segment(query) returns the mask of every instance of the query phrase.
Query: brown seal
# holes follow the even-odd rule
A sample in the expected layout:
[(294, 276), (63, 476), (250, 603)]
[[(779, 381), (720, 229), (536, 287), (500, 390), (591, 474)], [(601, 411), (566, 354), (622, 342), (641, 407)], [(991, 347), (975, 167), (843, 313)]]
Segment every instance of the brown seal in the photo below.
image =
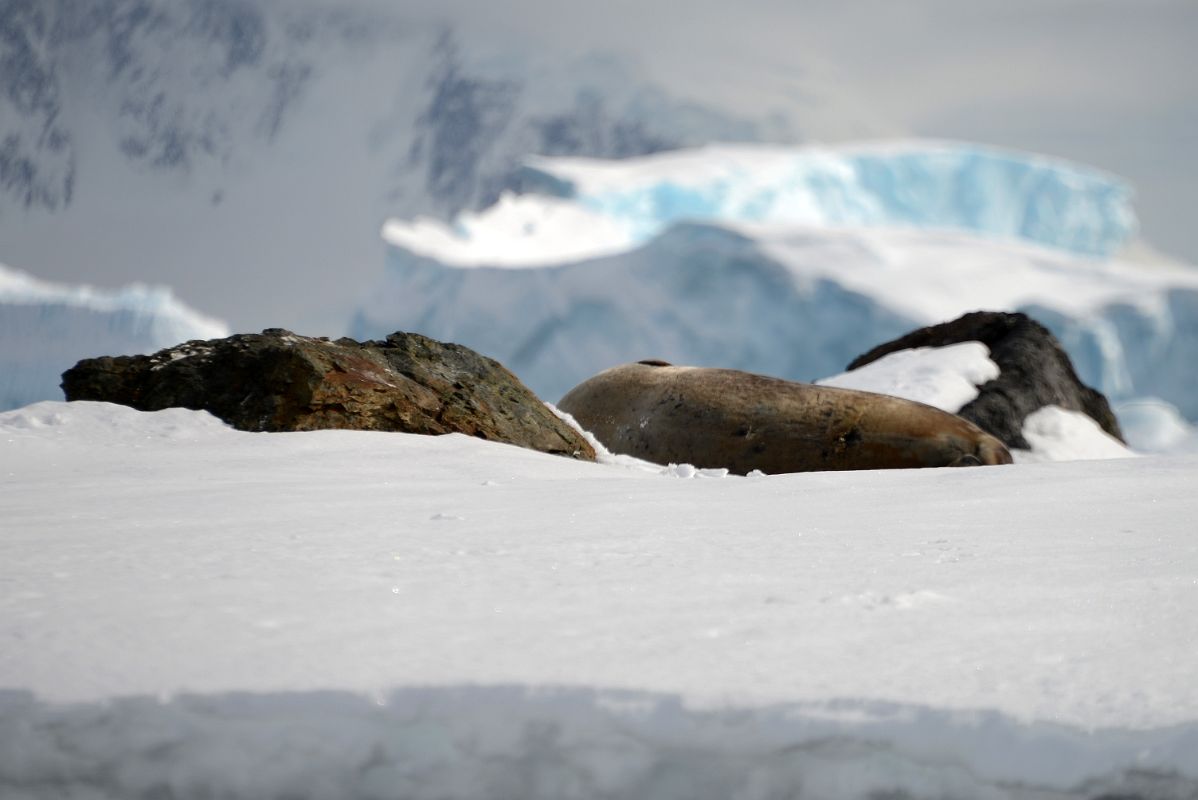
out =
[(660, 464), (685, 463), (704, 468), (725, 468), (742, 475), (756, 469), (768, 473), (838, 470), (933, 467), (1012, 463), (1011, 455), (1001, 441), (962, 418), (927, 405), (887, 395), (793, 382), (735, 370), (674, 366), (661, 362), (643, 362), (611, 368), (576, 386), (557, 404), (610, 450)]

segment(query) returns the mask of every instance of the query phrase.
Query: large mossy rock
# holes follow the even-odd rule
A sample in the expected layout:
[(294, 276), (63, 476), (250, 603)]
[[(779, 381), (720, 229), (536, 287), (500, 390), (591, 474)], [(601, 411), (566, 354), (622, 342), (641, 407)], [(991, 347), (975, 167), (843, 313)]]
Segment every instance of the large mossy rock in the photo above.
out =
[(1014, 448), (1029, 449), (1022, 432), (1025, 418), (1039, 409), (1051, 405), (1084, 413), (1093, 419), (1110, 435), (1122, 441), (1122, 434), (1117, 420), (1103, 394), (1083, 384), (1078, 377), (1066, 352), (1049, 330), (1025, 314), (981, 311), (970, 313), (952, 321), (916, 330), (890, 342), (879, 345), (850, 363), (848, 369), (853, 370), (900, 350), (928, 347), (940, 347), (967, 341), (980, 341), (989, 348), (991, 359), (1000, 367), (1000, 376), (980, 387), (980, 395), (956, 413)]
[(106, 401), (148, 411), (177, 407), (205, 410), (244, 431), (298, 431), (340, 429), (404, 432), (435, 435), (456, 432), (555, 454), (593, 461), (594, 449), (573, 429), (561, 421), (517, 377), (499, 363), (460, 345), (444, 343), (417, 334), (395, 333), (380, 341), (332, 340), (300, 336), (281, 329), (268, 329), (259, 334), (241, 334), (222, 339), (190, 342), (147, 356), (87, 358), (63, 374), (62, 388), (68, 400)]

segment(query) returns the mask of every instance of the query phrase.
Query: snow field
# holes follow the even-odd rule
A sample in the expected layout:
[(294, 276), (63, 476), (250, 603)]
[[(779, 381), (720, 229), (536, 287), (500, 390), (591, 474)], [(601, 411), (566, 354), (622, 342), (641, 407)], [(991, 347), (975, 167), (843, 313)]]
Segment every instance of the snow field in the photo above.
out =
[(1193, 643), (1198, 639), (1198, 543), (1193, 538), (1195, 457), (1161, 457), (987, 468), (717, 478), (707, 471), (580, 463), (473, 439), (345, 432), (246, 435), (204, 414), (177, 409), (147, 414), (101, 403), (44, 403), (0, 415), (1, 586), (0, 699), (0, 785), (15, 796), (126, 796), (169, 785), (181, 796), (409, 797), (776, 796), (858, 797), (900, 789), (914, 796), (1055, 797), (1147, 781), (1183, 797), (1198, 778), (1198, 694)]

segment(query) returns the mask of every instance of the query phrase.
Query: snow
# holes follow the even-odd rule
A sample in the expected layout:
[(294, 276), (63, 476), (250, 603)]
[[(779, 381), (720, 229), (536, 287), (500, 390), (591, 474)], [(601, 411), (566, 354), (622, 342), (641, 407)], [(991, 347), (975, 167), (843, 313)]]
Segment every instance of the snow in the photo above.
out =
[(393, 219), (383, 228), (388, 242), (455, 266), (488, 265), (526, 266), (611, 253), (651, 239), (675, 222), (712, 220), (828, 227), (903, 227), (959, 230), (983, 236), (1032, 242), (1087, 256), (1107, 256), (1127, 242), (1137, 229), (1129, 188), (1116, 178), (1086, 167), (1044, 157), (969, 144), (914, 140), (840, 146), (836, 148), (751, 145), (714, 145), (629, 159), (532, 158), (523, 175), (523, 188), (534, 193), (508, 197), (483, 212), (460, 214), (451, 227), (426, 219), (412, 225)]
[(981, 342), (971, 341), (938, 348), (916, 348), (895, 352), (852, 371), (818, 380), (818, 384), (898, 396), (955, 413), (978, 397), (979, 387), (1000, 375), (999, 367), (990, 357), (989, 349)]
[(463, 212), (449, 225), (432, 217), (418, 217), (412, 222), (390, 219), (383, 225), (382, 238), (397, 246), (408, 247), (414, 252), (426, 252), (453, 266), (471, 266), (485, 259), (489, 266), (520, 268), (549, 265), (555, 262), (619, 253), (637, 243), (628, 226), (601, 213), (584, 208), (573, 202), (540, 196), (519, 196), (505, 192), (495, 204), (480, 212)]
[(1142, 398), (1117, 406), (1116, 411), (1126, 440), (1137, 451), (1149, 453), (1190, 452), (1198, 454), (1198, 430), (1180, 415), (1176, 407), (1156, 398)]
[(1059, 461), (1094, 459), (1127, 458), (1133, 455), (1126, 445), (1107, 434), (1092, 418), (1081, 412), (1068, 410), (1057, 406), (1046, 406), (1032, 413), (1025, 419), (1022, 434), (1031, 446), (1030, 451), (1021, 451), (1014, 454), (1016, 458), (1026, 461), (1038, 460)]
[(1139, 790), (1143, 796), (1189, 796), (1198, 784), (1198, 690), (1193, 642), (1198, 634), (1198, 544), (1194, 540), (1196, 456), (1178, 456), (969, 469), (678, 478), (689, 471), (577, 462), (469, 438), (333, 431), (265, 435), (232, 431), (205, 413), (176, 409), (148, 414), (106, 404), (45, 402), (0, 415), (0, 603), (0, 782), (7, 796), (584, 797), (874, 796), (1065, 797)]
[(207, 339), (227, 336), (229, 332), (224, 323), (200, 314), (179, 301), (168, 288), (136, 284), (115, 291), (45, 282), (0, 264), (0, 397), (0, 410), (15, 408), (36, 401), (63, 397), (59, 385), (62, 373), (83, 358), (148, 353), (191, 339)]

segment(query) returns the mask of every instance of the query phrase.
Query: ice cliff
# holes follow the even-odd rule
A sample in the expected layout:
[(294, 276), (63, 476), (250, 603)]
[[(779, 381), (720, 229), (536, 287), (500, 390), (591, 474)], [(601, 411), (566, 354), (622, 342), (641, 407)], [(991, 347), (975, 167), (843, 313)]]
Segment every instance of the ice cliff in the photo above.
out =
[(613, 364), (650, 357), (691, 364), (730, 366), (803, 380), (836, 374), (857, 354), (904, 331), (978, 309), (1025, 310), (1051, 327), (1064, 342), (1083, 379), (1117, 400), (1153, 394), (1175, 404), (1191, 419), (1198, 417), (1198, 378), (1190, 366), (1198, 356), (1198, 270), (1133, 264), (1107, 257), (1135, 232), (1129, 190), (1117, 180), (1073, 164), (962, 145), (910, 142), (843, 150), (714, 147), (618, 162), (540, 158), (525, 172), (527, 194), (510, 197), (486, 212), (461, 216), (451, 228), (428, 220), (388, 223), (383, 234), (390, 244), (385, 281), (357, 313), (352, 334), (373, 337), (401, 327), (465, 344), (500, 359), (547, 399), (554, 400), (579, 380)]
[(830, 226), (895, 226), (958, 229), (988, 236), (1016, 238), (1089, 255), (1109, 255), (1136, 231), (1136, 219), (1130, 203), (1131, 190), (1116, 178), (1067, 162), (979, 146), (929, 142), (898, 142), (848, 148), (733, 147), (717, 145), (614, 163), (583, 159), (533, 160), (523, 174), (524, 186), (571, 199), (582, 207), (626, 225), (637, 240), (646, 239), (673, 222), (689, 219), (760, 222), (788, 222)]
[(43, 282), (0, 264), (0, 364), (0, 410), (15, 408), (40, 400), (62, 398), (59, 384), (62, 372), (84, 357), (147, 353), (190, 339), (223, 337), (229, 334), (223, 323), (200, 314), (181, 303), (167, 288), (136, 285), (113, 291)]

